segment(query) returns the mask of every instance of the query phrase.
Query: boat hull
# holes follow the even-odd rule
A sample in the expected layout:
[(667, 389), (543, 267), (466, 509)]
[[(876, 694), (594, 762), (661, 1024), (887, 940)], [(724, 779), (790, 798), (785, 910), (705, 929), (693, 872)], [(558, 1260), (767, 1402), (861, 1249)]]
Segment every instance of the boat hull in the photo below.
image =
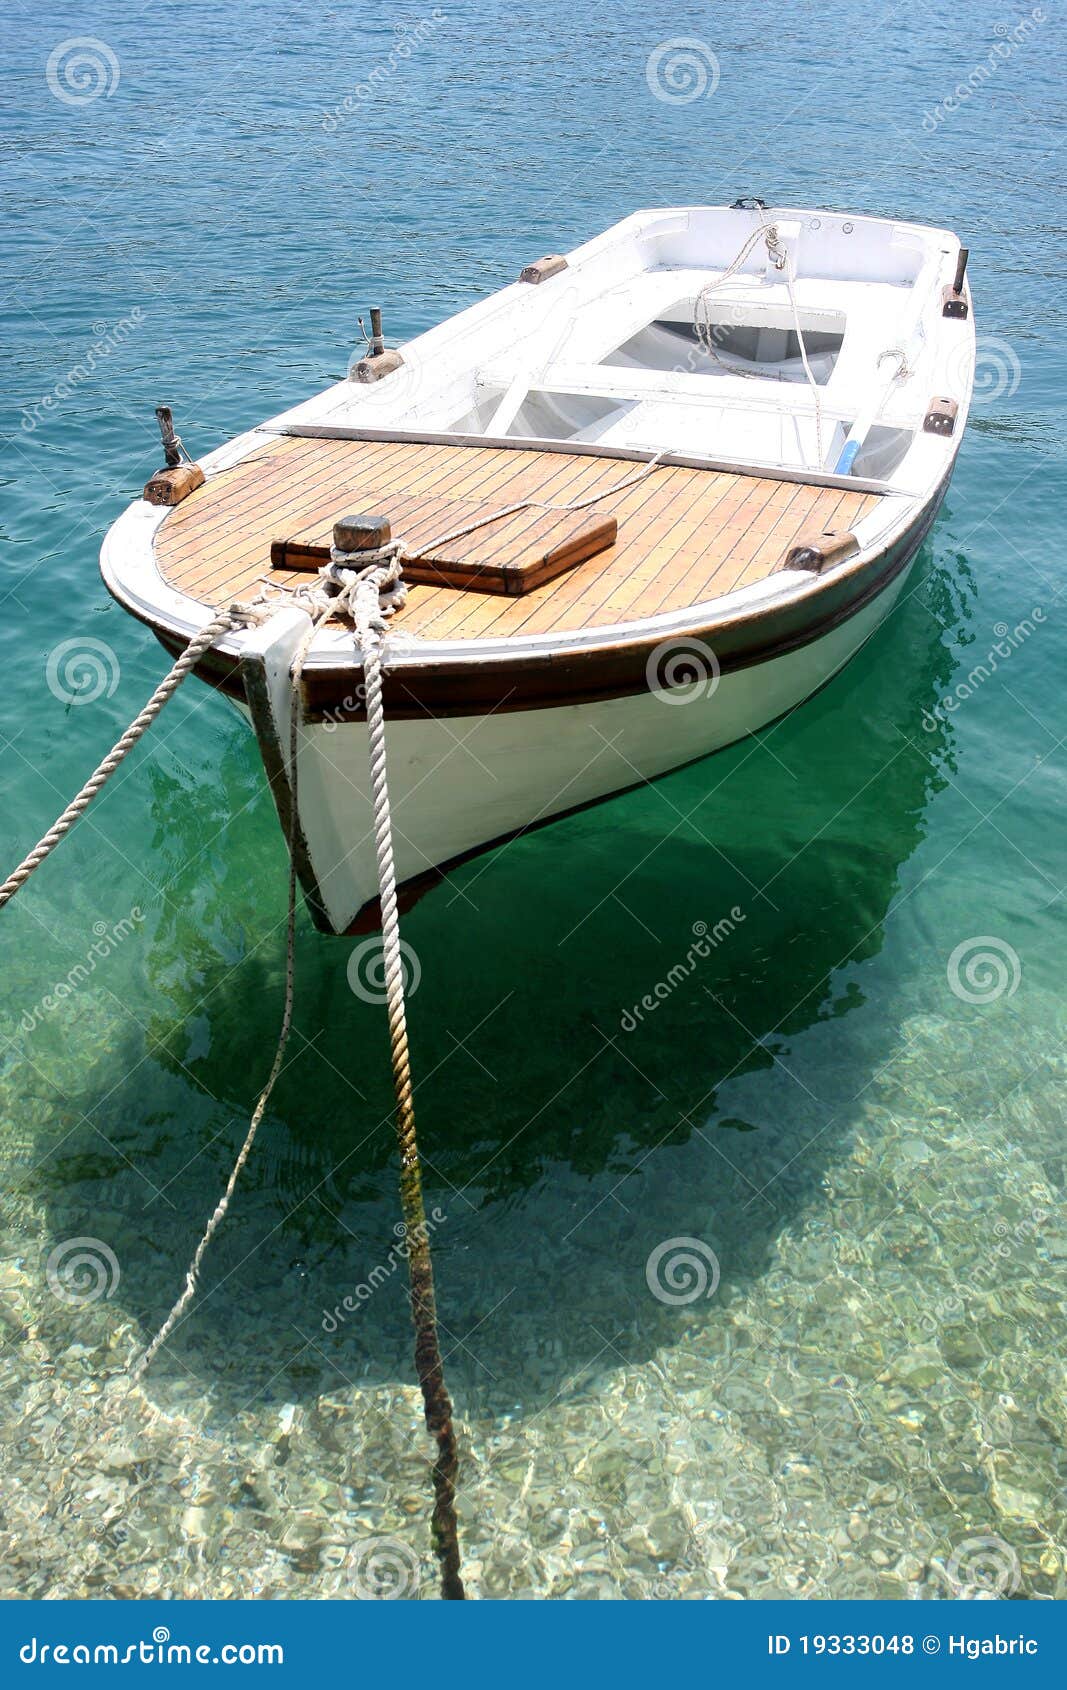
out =
[[(907, 579), (915, 549), (880, 592), (819, 637), (763, 661), (717, 674), (711, 659), (700, 673), (700, 650), (685, 642), (688, 679), (682, 685), (558, 707), (394, 720), (387, 727), (388, 770), (398, 879), (412, 897), (437, 880), (446, 869), (510, 838), (736, 743), (802, 703), (841, 670), (890, 613)], [(365, 722), (303, 718), (300, 725), (295, 859), (313, 917), (322, 930), (341, 935), (367, 931), (377, 925), (377, 892)], [(290, 829), (285, 649), (281, 650), (260, 685), (249, 686), (250, 708), (284, 829)]]
[[(327, 606), (317, 568), (341, 550), (351, 562), (352, 516), (392, 536), (415, 569), (380, 654), (395, 851), (401, 886), (410, 895), (463, 857), (735, 743), (803, 702), (840, 669), (887, 615), (942, 499), (961, 443), (973, 384), (974, 328), (962, 247), (948, 230), (807, 209), (732, 206), (641, 211), (557, 262), (540, 287), (518, 281), (404, 346), (380, 383), (342, 380), (207, 455), (199, 483), (167, 509), (152, 485), (110, 528), (100, 562), (109, 590), (177, 654), (228, 604), (242, 613), (199, 657), (195, 673), (236, 700), (252, 720), (286, 837), (317, 923), (334, 934), (358, 930), (376, 918), (364, 679), (367, 631), (343, 596)], [(554, 563), (544, 523), (593, 510), (615, 533), (595, 558), (546, 578), (527, 593), (473, 590), (523, 580)], [(813, 375), (803, 345), (809, 332), (819, 370)]]

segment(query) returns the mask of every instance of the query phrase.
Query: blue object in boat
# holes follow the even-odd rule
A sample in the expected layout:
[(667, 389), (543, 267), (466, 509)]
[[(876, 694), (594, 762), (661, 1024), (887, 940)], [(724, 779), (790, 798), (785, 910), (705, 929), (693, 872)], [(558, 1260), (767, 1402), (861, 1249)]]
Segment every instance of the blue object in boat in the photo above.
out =
[(857, 456), (860, 451), (862, 443), (857, 440), (846, 442), (835, 468), (835, 473), (843, 475), (850, 474)]

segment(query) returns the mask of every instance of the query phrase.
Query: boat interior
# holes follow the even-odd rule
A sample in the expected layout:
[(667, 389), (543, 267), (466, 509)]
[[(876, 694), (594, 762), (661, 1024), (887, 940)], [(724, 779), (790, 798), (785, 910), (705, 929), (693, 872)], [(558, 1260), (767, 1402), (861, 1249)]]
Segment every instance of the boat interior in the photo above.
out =
[[(941, 306), (961, 249), (949, 233), (874, 219), (744, 207), (640, 212), (569, 255), (534, 264), (537, 281), (517, 281), (386, 356), (382, 379), (364, 379), (365, 346), (345, 379), (204, 458), (207, 482), (169, 512), (149, 511), (147, 568), (127, 596), (152, 621), (165, 610), (175, 628), (189, 621), (189, 600), (202, 607), (264, 584), (296, 589), (329, 553), (333, 523), (355, 510), (387, 517), (409, 555), (465, 524), (482, 524), (459, 559), (466, 578), (416, 574), (395, 627), (397, 638), (470, 641), (608, 628), (724, 598), (763, 594), (812, 532), (847, 533), (860, 549), (885, 544), (908, 513), (943, 481), (955, 444), (923, 426), (933, 394), (967, 400), (969, 323), (950, 323)], [(545, 562), (546, 513), (584, 501), (618, 530), (569, 571), (510, 598), (483, 587), (489, 574), (516, 579), (536, 546)], [(524, 500), (536, 506), (496, 520), (493, 514)]]
[[(850, 464), (853, 476), (889, 480), (913, 451), (926, 456), (921, 427), (936, 370), (940, 293), (959, 247), (953, 236), (910, 225), (821, 213), (694, 207), (674, 212), (639, 213), (571, 255), (566, 267), (537, 286), (514, 284), (404, 348), (404, 366), (373, 391), (347, 381), (287, 415), (287, 421), (397, 426), (467, 437), (577, 442), (637, 450), (675, 449), (754, 468), (833, 472), (850, 432), (869, 406), (873, 391), (888, 389)], [(903, 384), (893, 381), (902, 354), (911, 373)], [(773, 250), (760, 232), (774, 229)]]

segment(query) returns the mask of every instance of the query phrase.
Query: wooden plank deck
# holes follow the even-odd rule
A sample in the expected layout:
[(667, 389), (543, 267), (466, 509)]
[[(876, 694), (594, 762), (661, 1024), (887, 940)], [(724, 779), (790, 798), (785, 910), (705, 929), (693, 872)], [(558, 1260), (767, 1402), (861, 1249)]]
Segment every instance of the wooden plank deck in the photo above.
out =
[(797, 536), (814, 528), (850, 528), (878, 503), (878, 495), (705, 469), (660, 466), (633, 480), (638, 466), (627, 460), (529, 450), (279, 437), (213, 478), (170, 512), (155, 536), (156, 563), (168, 584), (209, 605), (254, 593), (265, 578), (282, 588), (308, 582), (307, 574), (270, 568), (270, 543), (282, 539), (328, 545), (334, 520), (353, 511), (385, 515), (413, 549), (483, 513), (486, 503), (502, 507), (525, 498), (564, 503), (629, 482), (622, 492), (601, 499), (590, 512), (618, 517), (619, 531), (615, 546), (521, 597), (509, 598), (448, 587), (413, 585), (397, 626), (428, 639), (471, 639), (572, 630), (635, 621), (698, 603), (771, 574)]

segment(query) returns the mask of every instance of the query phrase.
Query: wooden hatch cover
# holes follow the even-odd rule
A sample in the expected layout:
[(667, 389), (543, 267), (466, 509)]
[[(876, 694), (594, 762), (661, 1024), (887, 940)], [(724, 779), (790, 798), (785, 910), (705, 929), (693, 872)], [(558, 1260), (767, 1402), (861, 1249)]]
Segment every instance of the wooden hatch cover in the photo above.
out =
[[(530, 508), (495, 514), (493, 506), (485, 505), (464, 519), (463, 529), (478, 521), (483, 511), (486, 520), (472, 531), (429, 540), (416, 552), (404, 555), (403, 570), (406, 581), (512, 596), (524, 594), (611, 547), (617, 539), (618, 519), (591, 511), (571, 511)], [(295, 537), (271, 542), (271, 563), (274, 568), (313, 570), (330, 560), (330, 548)], [(381, 518), (345, 519), (364, 522), (379, 542), (390, 537), (390, 525)]]

